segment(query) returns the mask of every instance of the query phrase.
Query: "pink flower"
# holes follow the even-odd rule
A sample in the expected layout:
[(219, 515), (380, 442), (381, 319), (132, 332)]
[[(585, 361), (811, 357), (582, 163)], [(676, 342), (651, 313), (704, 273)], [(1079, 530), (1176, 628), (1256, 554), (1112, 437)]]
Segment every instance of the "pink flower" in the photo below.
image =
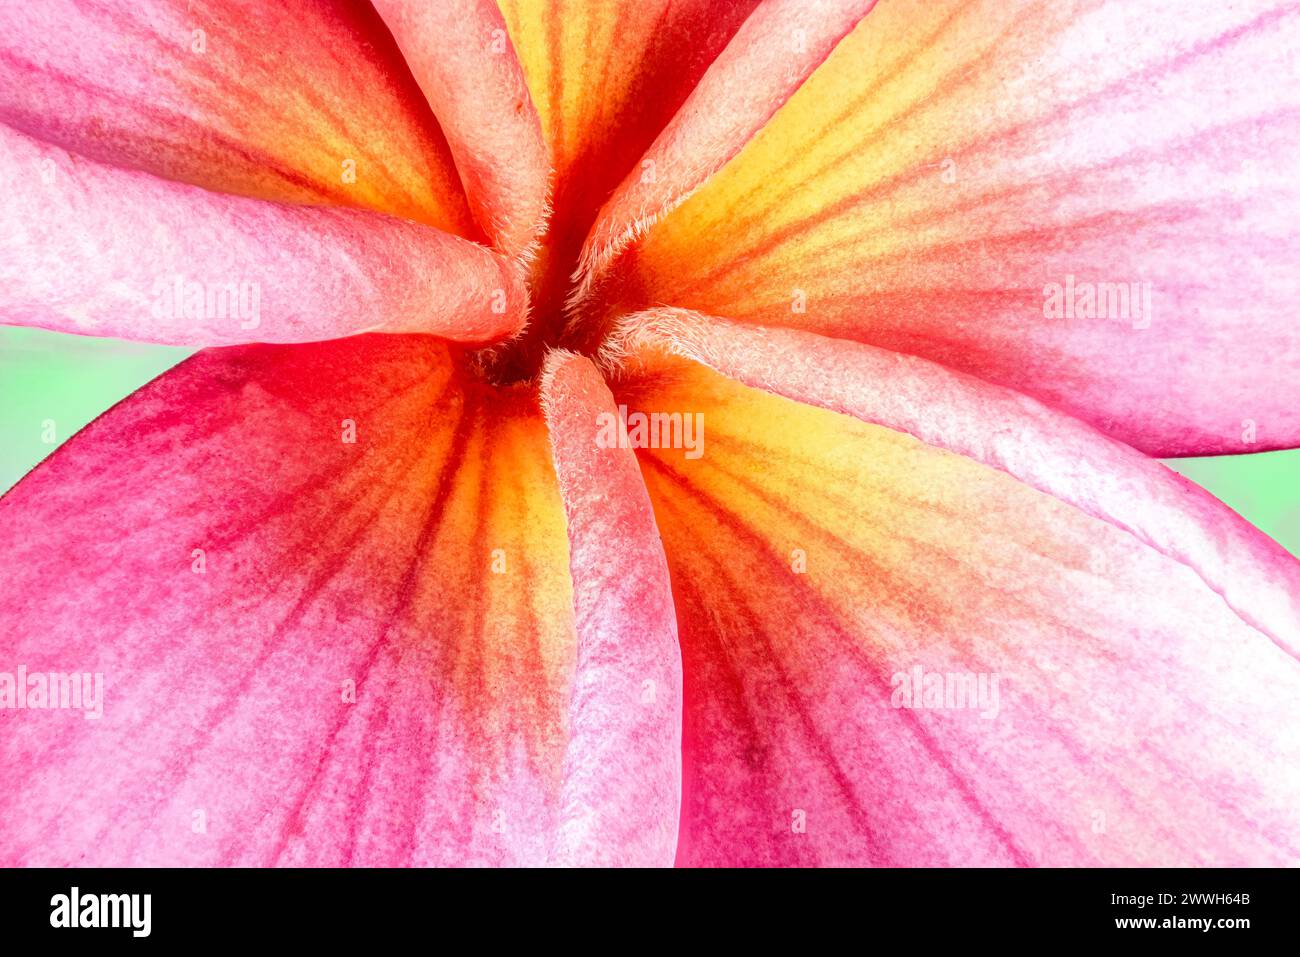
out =
[[(1149, 456), (1232, 453), (1300, 445), (1296, 331), (1300, 12), (1286, 3), (739, 0), (327, 2), (36, 0), (0, 12), (0, 154), (8, 186), (0, 226), (0, 321), (205, 348), (100, 417), (0, 501), (0, 763), (0, 861), (22, 864), (1297, 864), (1300, 854), (1300, 566), (1272, 541)], [(60, 676), (103, 674), (102, 718), (52, 713)]]

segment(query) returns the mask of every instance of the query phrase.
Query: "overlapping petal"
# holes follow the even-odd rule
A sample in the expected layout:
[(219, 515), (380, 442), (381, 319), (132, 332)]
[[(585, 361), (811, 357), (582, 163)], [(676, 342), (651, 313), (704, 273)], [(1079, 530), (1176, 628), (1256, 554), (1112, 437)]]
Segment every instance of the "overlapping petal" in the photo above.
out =
[(510, 348), (490, 358), (493, 377), (505, 382), (536, 378), (550, 346), (576, 344), (565, 341), (566, 307), (584, 241), (599, 207), (642, 155), (757, 4), (755, 0), (613, 0), (597, 4), (564, 0), (502, 0), (500, 7), (539, 117), (553, 169), (552, 214), (530, 269), (534, 322)]
[(681, 788), (681, 665), (668, 572), (652, 511), (634, 454), (624, 441), (601, 441), (618, 423), (616, 408), (599, 372), (587, 359), (556, 352), (548, 364), (542, 393), (568, 525), (578, 645), (561, 821), (557, 836), (556, 862), (605, 865), (671, 865), (675, 859)]
[(756, 0), (612, 0), (596, 4), (566, 0), (502, 0), (499, 4), (538, 112), (557, 176), (556, 211), (569, 217), (584, 208), (590, 215), (666, 124), (756, 5)]
[[(1171, 474), (1161, 482), (1148, 461), (1057, 413), (919, 360), (905, 360), (849, 343), (812, 350), (801, 332), (707, 340), (680, 331), (675, 340), (658, 332), (658, 348), (697, 355), (765, 388), (746, 386), (693, 360), (641, 351), (615, 394), (630, 412), (703, 416), (701, 456), (656, 436), (639, 452), (673, 579), (685, 676), (684, 808), (679, 862), (690, 864), (1262, 864), (1300, 861), (1300, 830), (1293, 813), (1300, 742), (1292, 714), (1300, 683), (1294, 648), (1300, 617), (1278, 615), (1300, 578), (1295, 561)], [(1161, 541), (1099, 511), (1117, 501), (1117, 489), (1151, 494), (1166, 516), (1184, 499), (1180, 520)], [(1195, 557), (1207, 541), (1220, 541), (1230, 586), (1224, 596)], [(827, 406), (819, 409), (767, 390), (782, 391)], [(1019, 459), (1007, 454), (1014, 439), (1026, 443)]]
[(1300, 10), (1279, 0), (1195, 6), (1171, 2), (900, 2), (878, 5), (736, 158), (662, 221), (621, 261), (604, 293), (610, 311), (667, 304), (764, 324), (800, 327), (923, 356), (1039, 397), (1152, 454), (1170, 455), (1263, 450), (1300, 442), (1300, 410), (1294, 379), (1300, 344), (1290, 317), (1297, 292), (1297, 142), (1300, 138), (1300, 65), (1291, 39), (1300, 25)]
[(8, 774), (0, 801), (0, 859), (11, 864), (509, 864), (547, 861), (558, 819), (575, 648), (566, 523), (536, 395), (487, 389), (465, 378), (440, 344), (426, 337), (371, 336), (313, 345), (243, 347), (199, 353), (104, 415), (0, 500), (0, 543), (7, 565), (0, 591), (0, 658), (6, 671), (103, 673), (103, 717), (96, 722), (62, 711), (4, 710), (0, 752)]
[(250, 0), (111, 0), (89, 3), (78, 0), (44, 0), (40, 4), (10, 3), (0, 13), (0, 121), (90, 158), (221, 191), (277, 200), (376, 209), (469, 237), (477, 235), (444, 137), (386, 28), (370, 5), (334, 0), (266, 4)]
[(467, 342), (488, 342), (514, 333), (525, 321), (528, 296), (512, 264), (486, 248), (431, 227), (368, 211), (293, 205), (222, 194), (85, 159), (0, 124), (0, 174), (12, 189), (0, 213), (0, 322), (177, 345), (310, 341), (367, 331), (425, 332)]
[(1243, 617), (1300, 657), (1300, 565), (1288, 558), (1284, 550), (1203, 491), (1161, 465), (1117, 441), (1101, 439), (1091, 427), (1005, 388), (987, 384), (924, 360), (849, 341), (831, 339), (802, 331), (754, 327), (680, 310), (662, 309), (627, 317), (609, 347), (610, 356), (652, 347), (692, 358), (744, 384), (905, 433), (927, 443), (1009, 473), (1019, 481), (1129, 532), (1150, 546), (1191, 567)]
[[(1277, 0), (1187, 10), (1166, 0), (346, 4), (59, 2), (0, 14), (0, 158), (11, 189), (0, 219), (0, 322), (188, 345), (284, 342), (201, 352), (105, 414), (0, 500), (0, 671), (103, 673), (103, 717), (4, 708), (1, 862), (26, 864), (1300, 864), (1300, 564), (1215, 501), (1122, 442), (1165, 455), (1272, 448), (1300, 441), (1300, 407), (1287, 383), (1300, 341), (1283, 323), (1297, 288), (1297, 59), (1286, 42), (1300, 11)], [(613, 395), (589, 359), (552, 351), (538, 387), (484, 382), (531, 378), (562, 329), (591, 320), (591, 346), (612, 327)], [(473, 359), (430, 336), (367, 336), (314, 343), (376, 329), (492, 343), (519, 332), (528, 300), (516, 259), (530, 260), (539, 301), (528, 336)], [(556, 189), (544, 248), (548, 163)], [(583, 253), (582, 285), (572, 300), (571, 270)]]
[(419, 0), (378, 0), (376, 5), (394, 35), (429, 104), (443, 125), (479, 226), (509, 255), (528, 254), (544, 224), (549, 177), (549, 159), (538, 118), (495, 0), (439, 0), (436, 4)]
[(827, 57), (841, 39), (875, 4), (875, 0), (770, 0), (756, 8), (707, 71), (643, 157), (604, 204), (583, 249), (581, 298), (592, 278), (600, 275), (624, 247), (679, 203), (743, 147)]

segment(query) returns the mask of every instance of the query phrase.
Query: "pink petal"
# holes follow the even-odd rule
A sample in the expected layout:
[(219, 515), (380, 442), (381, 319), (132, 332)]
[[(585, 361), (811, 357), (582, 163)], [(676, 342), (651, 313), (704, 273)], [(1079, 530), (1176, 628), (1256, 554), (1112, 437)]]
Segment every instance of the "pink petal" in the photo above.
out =
[(559, 862), (620, 866), (672, 865), (676, 852), (681, 780), (681, 665), (668, 572), (654, 518), (633, 451), (599, 443), (602, 422), (617, 422), (617, 412), (608, 389), (590, 361), (556, 352), (548, 365), (543, 392), (557, 472), (567, 514), (578, 641), (578, 655), (557, 854)]
[(370, 336), (315, 345), (243, 347), (199, 353), (105, 414), (0, 500), (0, 540), (7, 562), (0, 588), (0, 671), (103, 673), (103, 717), (31, 709), (1, 711), (0, 759), (8, 770), (0, 798), (0, 859), (9, 864), (340, 865), (522, 864), (547, 862), (558, 819), (575, 648), (565, 520), (536, 395), (485, 389), (457, 370), (443, 345), (425, 337)]
[[(685, 726), (680, 864), (1062, 865), (1300, 864), (1300, 678), (1297, 562), (1158, 465), (1040, 405), (924, 362), (794, 332), (750, 331), (687, 322), (645, 329), (615, 395), (633, 411), (702, 415), (702, 456), (662, 441), (639, 452), (670, 567), (683, 652)], [(954, 690), (973, 680), (973, 700), (920, 698), (920, 708), (900, 696), (918, 668)], [(697, 357), (763, 388), (754, 388), (666, 350)]]
[(1171, 558), (1189, 566), (1251, 624), (1269, 634), (1293, 654), (1300, 655), (1300, 566), (1279, 546), (1202, 489), (1157, 462), (1116, 441), (1104, 438), (1090, 427), (1016, 393), (911, 356), (795, 330), (756, 328), (678, 310), (664, 309), (628, 317), (619, 336), (622, 351), (657, 346), (694, 359), (744, 384), (914, 436), (919, 440), (1006, 472), (1021, 482), (1126, 531)]
[(368, 208), (415, 220), (471, 238), (477, 236), (446, 141), (386, 28), (369, 4), (335, 0), (284, 0), (270, 4), (252, 0), (97, 0), (42, 0), (38, 3), (6, 3), (0, 10), (0, 121), (89, 158), (220, 191), (283, 201)]
[(485, 342), (514, 333), (524, 322), (527, 293), (508, 261), (470, 242), (423, 225), (365, 211), (288, 205), (215, 193), (84, 159), (0, 125), (0, 167), (7, 179), (28, 184), (8, 197), (0, 216), (0, 321), (64, 331), (182, 345), (311, 341), (371, 330), (430, 333), (468, 342)]
[(447, 135), (478, 223), (503, 251), (513, 255), (524, 253), (537, 237), (544, 223), (549, 170), (548, 154), (517, 57), (507, 38), (504, 21), (494, 0), (440, 0), (437, 4), (412, 0), (379, 0), (376, 6), (396, 38), (408, 64)]
[(753, 323), (797, 327), (914, 354), (1029, 394), (1153, 455), (1254, 451), (1300, 445), (1300, 337), (1292, 318), (1299, 289), (1300, 75), (1294, 49), (1300, 11), (1282, 1), (1194, 5), (1158, 0), (1053, 3), (902, 0), (877, 6), (742, 151), (662, 220), (620, 262), (603, 298), (626, 311), (666, 304)]

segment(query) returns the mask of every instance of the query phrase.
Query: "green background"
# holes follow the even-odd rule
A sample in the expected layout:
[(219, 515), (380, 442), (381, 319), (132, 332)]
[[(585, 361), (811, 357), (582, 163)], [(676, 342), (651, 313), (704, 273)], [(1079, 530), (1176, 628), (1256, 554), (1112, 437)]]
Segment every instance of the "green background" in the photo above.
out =
[[(40, 330), (0, 326), (0, 492), (6, 490), (63, 441), (111, 405), (189, 354), (190, 350), (52, 333)], [(1171, 460), (1170, 465), (1211, 492), (1293, 553), (1300, 556), (1300, 450), (1251, 455)], [(46, 421), (54, 422), (54, 442), (46, 442)]]

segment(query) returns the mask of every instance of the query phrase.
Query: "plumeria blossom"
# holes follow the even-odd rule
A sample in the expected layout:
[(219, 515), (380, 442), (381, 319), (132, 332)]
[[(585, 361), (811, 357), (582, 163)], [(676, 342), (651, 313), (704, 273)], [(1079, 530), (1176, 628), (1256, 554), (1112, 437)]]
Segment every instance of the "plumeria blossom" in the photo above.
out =
[[(170, 0), (32, 0), (0, 12), (1, 322), (201, 348), (86, 427), (0, 500), (0, 670), (104, 675), (103, 717), (0, 709), (0, 859), (9, 864), (355, 865), (962, 865), (1297, 864), (1300, 854), (1300, 563), (1156, 458), (1300, 446), (1300, 218), (1300, 4), (1169, 0), (375, 0)], [(646, 439), (644, 423), (700, 423), (697, 450)], [(228, 289), (257, 291), (256, 311), (235, 310)]]

